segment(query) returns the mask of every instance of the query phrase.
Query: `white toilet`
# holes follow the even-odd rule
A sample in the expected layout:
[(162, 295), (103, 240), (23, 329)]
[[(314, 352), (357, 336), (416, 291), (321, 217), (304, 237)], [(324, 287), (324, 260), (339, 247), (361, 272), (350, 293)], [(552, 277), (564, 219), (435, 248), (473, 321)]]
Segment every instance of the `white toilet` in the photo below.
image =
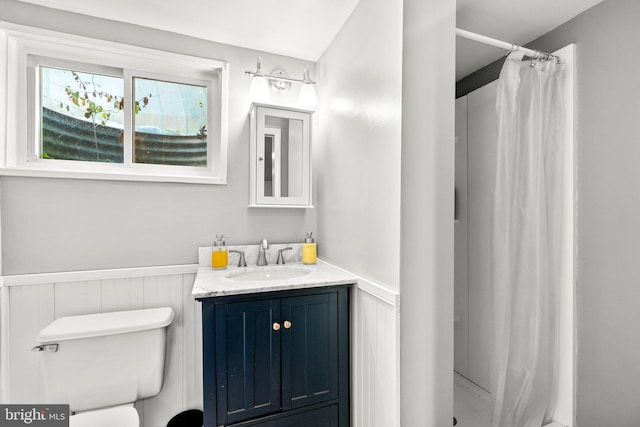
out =
[(33, 348), (40, 351), (46, 403), (69, 404), (71, 411), (75, 413), (70, 419), (70, 427), (139, 427), (139, 417), (132, 404), (138, 400), (158, 395), (162, 387), (164, 370), (167, 327), (171, 324), (175, 313), (170, 307), (94, 314), (59, 318), (42, 330), (37, 337), (38, 346)]

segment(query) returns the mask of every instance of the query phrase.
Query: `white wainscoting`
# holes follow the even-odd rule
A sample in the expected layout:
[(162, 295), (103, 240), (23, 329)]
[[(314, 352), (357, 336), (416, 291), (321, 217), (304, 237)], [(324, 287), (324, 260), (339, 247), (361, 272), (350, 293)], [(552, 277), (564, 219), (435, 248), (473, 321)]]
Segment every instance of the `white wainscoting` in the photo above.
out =
[(358, 286), (353, 288), (351, 295), (351, 320), (352, 393), (351, 405), (353, 426), (358, 427), (400, 427), (400, 337), (399, 328), (400, 314), (399, 294), (395, 291), (358, 277)]
[(38, 353), (29, 350), (35, 345), (35, 337), (40, 330), (55, 319), (64, 316), (167, 306), (172, 307), (176, 315), (168, 331), (168, 340), (165, 379), (162, 391), (156, 397), (136, 403), (144, 427), (164, 426), (176, 414), (184, 410), (202, 407), (201, 305), (190, 297), (198, 265), (190, 265), (29, 275), (0, 277), (3, 309), (0, 325), (4, 334), (1, 345), (3, 350), (1, 388), (4, 392), (3, 399), (10, 403), (33, 403), (44, 402), (38, 358)]

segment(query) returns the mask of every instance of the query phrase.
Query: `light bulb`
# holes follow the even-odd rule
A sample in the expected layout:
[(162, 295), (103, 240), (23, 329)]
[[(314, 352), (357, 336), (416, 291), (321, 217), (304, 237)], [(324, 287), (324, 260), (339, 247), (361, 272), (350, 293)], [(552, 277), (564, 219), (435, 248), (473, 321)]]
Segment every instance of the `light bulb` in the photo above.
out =
[(269, 86), (264, 74), (261, 70), (261, 59), (259, 55), (257, 59), (257, 64), (256, 71), (252, 80), (249, 91), (250, 98), (255, 102), (261, 102), (270, 99)]
[(268, 100), (270, 97), (269, 91), (269, 87), (266, 79), (264, 75), (260, 75), (256, 74), (253, 78), (250, 87), (249, 92), (250, 98), (254, 101), (259, 102)]
[(316, 106), (318, 102), (317, 94), (316, 94), (314, 86), (314, 82), (310, 80), (308, 67), (305, 67), (303, 71), (303, 83), (299, 95), (299, 103), (301, 107), (307, 108), (311, 108)]
[(306, 83), (301, 86), (299, 97), (299, 102), (300, 106), (307, 108), (311, 108), (316, 106), (318, 102), (317, 95), (313, 84), (308, 84)]

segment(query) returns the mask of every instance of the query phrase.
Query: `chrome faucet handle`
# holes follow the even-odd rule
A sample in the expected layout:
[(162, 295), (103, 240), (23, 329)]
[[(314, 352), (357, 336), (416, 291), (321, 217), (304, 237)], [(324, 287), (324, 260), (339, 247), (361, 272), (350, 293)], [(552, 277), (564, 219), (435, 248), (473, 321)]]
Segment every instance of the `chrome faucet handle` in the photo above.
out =
[(268, 265), (268, 262), (266, 258), (266, 253), (265, 251), (270, 247), (265, 237), (259, 242), (258, 255), (257, 266), (264, 266)]
[(241, 256), (239, 256), (239, 261), (237, 267), (247, 267), (247, 265), (245, 259), (244, 251), (236, 250), (229, 250), (230, 253), (237, 253)]
[(277, 265), (283, 264), (282, 265), (286, 264), (283, 256), (283, 252), (288, 250), (292, 250), (294, 248), (290, 247), (288, 247), (278, 250)]

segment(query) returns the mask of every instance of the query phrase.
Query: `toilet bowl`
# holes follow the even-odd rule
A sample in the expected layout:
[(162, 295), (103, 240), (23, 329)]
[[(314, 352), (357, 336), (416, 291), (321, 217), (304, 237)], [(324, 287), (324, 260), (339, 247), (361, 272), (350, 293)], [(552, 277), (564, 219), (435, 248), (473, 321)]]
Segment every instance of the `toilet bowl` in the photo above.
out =
[(69, 420), (69, 427), (139, 427), (140, 423), (138, 414), (133, 405), (125, 405), (104, 409), (96, 410), (80, 413), (71, 416)]
[(71, 412), (70, 427), (139, 427), (139, 417), (133, 405), (136, 401), (155, 396), (161, 391), (165, 364), (166, 332), (174, 317), (174, 311), (168, 307), (135, 310), (66, 317), (57, 319), (38, 333), (36, 351), (40, 352), (44, 394), (47, 402), (69, 404)]

